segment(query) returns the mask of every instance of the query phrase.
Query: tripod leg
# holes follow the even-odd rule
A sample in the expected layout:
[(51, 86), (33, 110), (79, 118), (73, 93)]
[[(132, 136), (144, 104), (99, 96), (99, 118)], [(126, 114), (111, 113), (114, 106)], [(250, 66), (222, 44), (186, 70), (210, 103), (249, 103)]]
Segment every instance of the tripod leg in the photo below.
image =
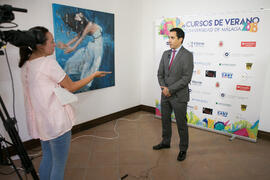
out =
[[(3, 122), (5, 128), (9, 135), (11, 139), (13, 144), (12, 144), (15, 149), (16, 149), (19, 156), (21, 160), (22, 165), (26, 172), (27, 173), (31, 172), (31, 174), (34, 180), (39, 180), (39, 178), (29, 157), (26, 151), (15, 127), (16, 121), (16, 119), (14, 118), (10, 118), (10, 117), (3, 101), (1, 95), (0, 98), (0, 106), (1, 104), (0, 111), (0, 116)], [(3, 108), (3, 113), (2, 111)]]
[[(20, 180), (22, 180), (22, 178), (18, 170), (15, 165), (8, 152), (6, 148), (4, 148), (4, 151), (7, 156), (7, 157), (9, 161), (10, 163), (11, 161), (11, 164), (14, 169)], [(1, 140), (4, 141), (6, 140)]]
[(21, 160), (23, 166), (27, 173), (29, 173), (30, 172), (34, 180), (39, 180), (39, 177), (37, 175), (31, 160), (30, 159), (27, 153), (19, 136), (17, 132), (17, 131), (13, 125), (11, 128), (9, 128), (8, 132), (16, 149), (17, 149), (18, 154)]

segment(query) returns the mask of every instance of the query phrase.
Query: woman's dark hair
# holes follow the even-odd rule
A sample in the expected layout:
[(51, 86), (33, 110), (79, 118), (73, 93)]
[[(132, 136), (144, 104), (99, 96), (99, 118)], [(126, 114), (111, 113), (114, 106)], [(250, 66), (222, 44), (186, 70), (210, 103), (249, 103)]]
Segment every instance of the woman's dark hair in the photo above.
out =
[(20, 47), (19, 51), (20, 57), (19, 65), (17, 65), (21, 68), (29, 58), (31, 56), (32, 52), (36, 50), (36, 45), (39, 44), (43, 44), (45, 43), (47, 39), (46, 37), (46, 33), (49, 32), (47, 28), (41, 26), (37, 26), (30, 29), (29, 30), (33, 35), (35, 39), (36, 43), (32, 45), (29, 47)]

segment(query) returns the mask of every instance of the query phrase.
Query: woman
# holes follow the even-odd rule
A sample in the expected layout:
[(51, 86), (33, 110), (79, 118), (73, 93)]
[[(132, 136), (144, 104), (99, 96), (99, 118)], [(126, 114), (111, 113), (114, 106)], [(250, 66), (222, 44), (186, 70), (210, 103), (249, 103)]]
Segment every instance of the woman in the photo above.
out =
[[(61, 42), (57, 42), (57, 47), (64, 50), (65, 53), (69, 53), (75, 50), (87, 35), (92, 37), (92, 41), (89, 41), (86, 47), (83, 47), (79, 49), (67, 60), (65, 68), (65, 72), (70, 75), (76, 75), (80, 74), (80, 80), (88, 76), (99, 69), (101, 63), (103, 52), (103, 47), (102, 28), (98, 25), (90, 21), (80, 12), (80, 13), (67, 14), (62, 18), (65, 24), (67, 24), (73, 31), (77, 33), (77, 36), (65, 44)], [(92, 82), (91, 82), (86, 85), (89, 87), (91, 86)], [(72, 46), (70, 45), (75, 44)]]
[(69, 149), (71, 134), (71, 129), (75, 122), (74, 114), (71, 105), (66, 105), (62, 106), (54, 93), (54, 88), (60, 86), (72, 92), (76, 91), (90, 82), (96, 77), (103, 77), (110, 72), (96, 72), (79, 81), (73, 82), (58, 64), (55, 59), (48, 57), (54, 53), (55, 43), (52, 35), (45, 27), (34, 27), (29, 30), (35, 35), (37, 43), (30, 48), (28, 47), (24, 47), (20, 48), (20, 59), (19, 66), (21, 69), (21, 74), (24, 93), (28, 129), (31, 136), (36, 139), (40, 138), (43, 154), (39, 170), (40, 180), (62, 180), (64, 177), (64, 171)]

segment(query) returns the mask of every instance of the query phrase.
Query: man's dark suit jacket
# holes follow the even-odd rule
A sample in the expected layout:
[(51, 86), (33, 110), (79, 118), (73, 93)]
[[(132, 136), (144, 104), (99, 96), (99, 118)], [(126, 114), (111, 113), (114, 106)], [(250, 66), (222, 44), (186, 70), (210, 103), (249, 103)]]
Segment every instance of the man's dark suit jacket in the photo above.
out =
[(158, 71), (158, 79), (160, 86), (164, 86), (168, 87), (171, 96), (167, 98), (167, 97), (162, 94), (162, 100), (171, 100), (175, 98), (176, 98), (178, 102), (188, 102), (189, 100), (189, 90), (188, 85), (190, 82), (192, 77), (194, 65), (193, 62), (193, 54), (182, 46), (173, 61), (173, 63), (169, 71), (169, 64), (171, 53), (172, 50), (168, 50), (163, 53), (160, 63)]

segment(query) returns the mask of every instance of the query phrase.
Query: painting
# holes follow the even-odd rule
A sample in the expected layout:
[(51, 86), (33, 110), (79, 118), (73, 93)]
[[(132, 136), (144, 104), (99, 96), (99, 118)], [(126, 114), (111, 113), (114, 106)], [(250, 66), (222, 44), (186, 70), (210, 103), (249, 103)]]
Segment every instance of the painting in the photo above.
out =
[(78, 81), (90, 75), (96, 71), (108, 71), (112, 73), (104, 77), (95, 79), (79, 90), (74, 93), (85, 92), (91, 90), (114, 86), (115, 84), (114, 57), (114, 14), (103, 12), (56, 4), (52, 4), (54, 28), (54, 36), (56, 44), (56, 50), (55, 52), (57, 61), (60, 65), (73, 81)]

